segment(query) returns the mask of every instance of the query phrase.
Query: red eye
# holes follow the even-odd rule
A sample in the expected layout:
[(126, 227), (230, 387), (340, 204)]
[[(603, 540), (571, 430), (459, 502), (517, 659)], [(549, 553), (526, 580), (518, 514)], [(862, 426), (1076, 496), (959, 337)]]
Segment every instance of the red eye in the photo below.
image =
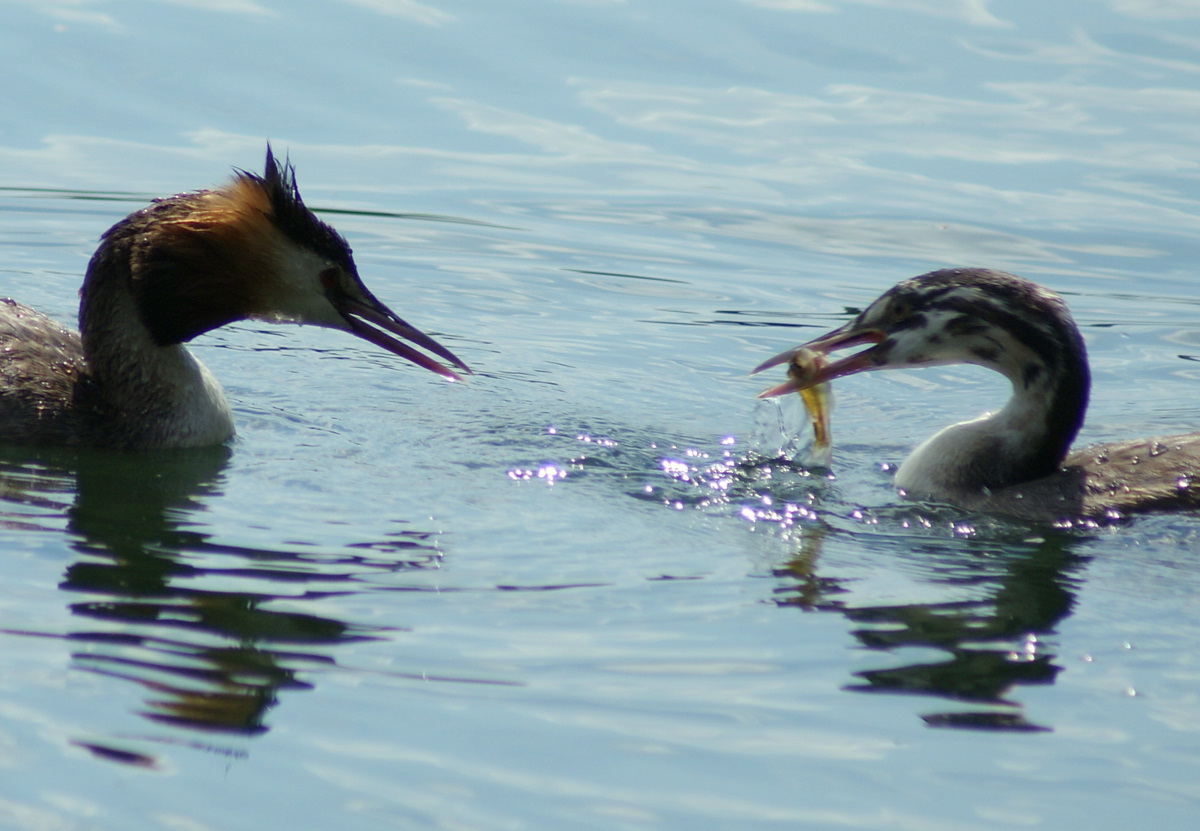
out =
[(329, 268), (321, 272), (319, 276), (322, 285), (327, 292), (338, 288), (339, 282), (339, 273), (337, 269)]

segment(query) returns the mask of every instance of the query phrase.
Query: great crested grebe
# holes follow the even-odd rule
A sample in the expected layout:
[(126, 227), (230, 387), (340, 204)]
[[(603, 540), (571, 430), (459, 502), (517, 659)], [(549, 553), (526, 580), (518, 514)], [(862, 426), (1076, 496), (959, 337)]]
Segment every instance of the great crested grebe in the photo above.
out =
[[(1083, 422), (1089, 397), (1090, 377), (1084, 342), (1061, 297), (1025, 279), (998, 271), (972, 268), (940, 270), (906, 280), (889, 289), (849, 323), (800, 347), (824, 355), (839, 349), (870, 344), (867, 350), (819, 365), (819, 370), (764, 391), (759, 397), (777, 396), (848, 375), (875, 370), (971, 363), (997, 371), (1012, 383), (1013, 395), (1001, 411), (947, 427), (918, 446), (896, 471), (895, 486), (905, 497), (951, 503), (966, 508), (1033, 519), (1112, 518), (1130, 512), (1200, 507), (1200, 433), (1106, 443), (1068, 452)], [(795, 348), (762, 363), (754, 372), (793, 361)]]
[(348, 331), (418, 365), (455, 381), (457, 373), (398, 339), (410, 341), (469, 374), (467, 366), (439, 343), (406, 323), (372, 295), (359, 278), (349, 245), (333, 228), (319, 220), (302, 202), (290, 163), (279, 164), (268, 145), (263, 176), (241, 171), (224, 187), (163, 197), (107, 230), (89, 264), (81, 291), (78, 334), (12, 300), (0, 299), (0, 442), (130, 449), (181, 448), (221, 444), (234, 434), (233, 418), (219, 383), (183, 345), (199, 334), (234, 321), (246, 319), (314, 325)]

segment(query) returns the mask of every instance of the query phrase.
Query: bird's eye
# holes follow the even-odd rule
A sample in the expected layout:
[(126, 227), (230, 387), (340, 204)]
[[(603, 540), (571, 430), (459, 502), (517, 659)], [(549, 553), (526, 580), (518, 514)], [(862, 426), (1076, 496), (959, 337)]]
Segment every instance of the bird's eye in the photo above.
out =
[(912, 313), (912, 305), (906, 300), (899, 298), (894, 298), (890, 304), (889, 313), (893, 321), (902, 321), (909, 317)]
[(340, 274), (339, 270), (335, 268), (327, 268), (320, 272), (319, 277), (322, 287), (328, 292), (339, 290), (341, 285)]

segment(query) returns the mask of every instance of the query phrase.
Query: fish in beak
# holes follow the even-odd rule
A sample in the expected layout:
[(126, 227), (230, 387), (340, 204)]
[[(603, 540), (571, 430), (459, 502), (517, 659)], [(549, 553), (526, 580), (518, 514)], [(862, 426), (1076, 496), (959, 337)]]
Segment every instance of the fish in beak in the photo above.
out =
[[(838, 378), (882, 367), (887, 355), (877, 348), (887, 336), (883, 330), (876, 328), (858, 328), (855, 321), (809, 342), (783, 352), (756, 366), (751, 375), (782, 364), (789, 364), (789, 379), (783, 383), (760, 392), (759, 398), (775, 397), (805, 390)], [(873, 347), (834, 362), (825, 359), (830, 352), (870, 343)]]
[[(830, 418), (833, 403), (831, 380), (860, 372), (880, 368), (886, 357), (886, 351), (878, 348), (887, 336), (881, 329), (856, 326), (857, 320), (805, 344), (785, 351), (757, 366), (752, 374), (783, 364), (787, 365), (788, 380), (760, 393), (758, 398), (772, 398), (795, 392), (799, 394), (813, 429), (813, 444), (808, 464), (830, 468), (832, 457)], [(871, 348), (836, 361), (828, 360), (829, 352), (870, 343)]]

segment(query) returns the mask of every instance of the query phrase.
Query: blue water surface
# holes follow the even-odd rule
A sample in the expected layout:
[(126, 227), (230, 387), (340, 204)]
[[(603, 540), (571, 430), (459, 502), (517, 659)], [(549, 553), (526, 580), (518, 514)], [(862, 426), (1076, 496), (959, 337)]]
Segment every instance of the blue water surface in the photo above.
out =
[(1148, 516), (1106, 528), (1054, 529), (897, 501), (888, 468), (936, 428), (1004, 402), (1002, 379), (966, 366), (856, 377), (837, 384), (833, 478), (803, 469), (808, 434), (798, 403), (755, 401), (770, 379), (746, 377), (761, 360), (837, 325), (899, 279), (943, 266), (980, 265), (1016, 271), (1064, 294), (1093, 357), (1094, 394), (1083, 441), (1194, 430), (1200, 393), (1200, 177), (1200, 8), (1186, 0), (1064, 0), (1047, 5), (968, 0), (225, 0), (221, 2), (11, 1), (0, 5), (5, 63), (0, 130), (0, 293), (71, 321), (81, 276), (101, 232), (156, 196), (221, 183), (236, 168), (260, 170), (267, 140), (293, 160), (304, 199), (351, 242), (362, 277), (382, 300), (465, 358), (477, 374), (451, 385), (345, 333), (244, 322), (201, 336), (193, 349), (227, 387), (239, 437), (215, 451), (137, 455), (0, 450), (0, 824), (2, 829), (1056, 829), (1193, 828), (1200, 813), (1200, 516)]

